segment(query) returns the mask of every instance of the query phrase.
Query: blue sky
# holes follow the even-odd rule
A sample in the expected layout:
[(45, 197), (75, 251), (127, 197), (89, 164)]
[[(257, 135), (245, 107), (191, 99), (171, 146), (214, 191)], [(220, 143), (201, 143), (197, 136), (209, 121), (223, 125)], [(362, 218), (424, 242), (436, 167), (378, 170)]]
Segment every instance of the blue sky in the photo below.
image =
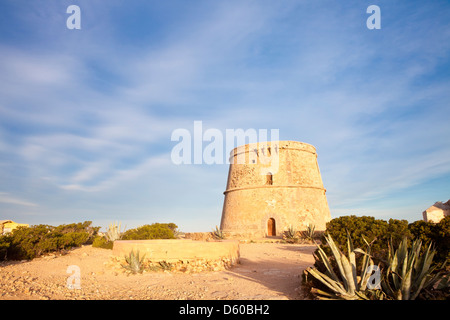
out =
[[(0, 2), (0, 219), (11, 219), (22, 223), (55, 225), (88, 220), (103, 228), (113, 221), (120, 221), (129, 228), (152, 222), (176, 222), (182, 231), (209, 231), (219, 224), (228, 169), (227, 164), (175, 165), (170, 158), (171, 149), (178, 143), (171, 141), (171, 133), (178, 128), (193, 130), (193, 121), (202, 121), (204, 129), (279, 129), (280, 139), (301, 141), (315, 145), (332, 217), (353, 214), (413, 221), (421, 219), (421, 212), (436, 201), (447, 201), (450, 197), (450, 28), (450, 3), (446, 1), (386, 1), (382, 0), (318, 1), (153, 1), (5, 0)], [(66, 7), (74, 4), (81, 8), (81, 30), (68, 30)], [(369, 30), (366, 25), (368, 5), (378, 5), (381, 10), (381, 30)]]

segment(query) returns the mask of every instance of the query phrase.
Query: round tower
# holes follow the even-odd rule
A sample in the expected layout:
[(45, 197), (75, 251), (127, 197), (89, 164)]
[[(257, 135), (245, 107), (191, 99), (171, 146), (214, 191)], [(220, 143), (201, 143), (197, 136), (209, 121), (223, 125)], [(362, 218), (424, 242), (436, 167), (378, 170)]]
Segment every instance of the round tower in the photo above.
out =
[(230, 165), (221, 221), (221, 229), (227, 237), (252, 237), (279, 236), (291, 226), (297, 231), (305, 230), (308, 224), (313, 224), (317, 231), (325, 230), (326, 224), (331, 218), (323, 184), (319, 169), (315, 147), (309, 144), (293, 141), (271, 141), (273, 142), (252, 143), (237, 147), (230, 152)]

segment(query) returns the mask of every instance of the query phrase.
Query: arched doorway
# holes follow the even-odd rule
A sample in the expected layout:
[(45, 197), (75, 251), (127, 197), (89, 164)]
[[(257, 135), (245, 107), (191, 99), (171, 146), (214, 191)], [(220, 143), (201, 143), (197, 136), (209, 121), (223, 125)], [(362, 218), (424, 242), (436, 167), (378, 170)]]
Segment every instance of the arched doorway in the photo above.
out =
[(276, 228), (275, 219), (273, 218), (269, 218), (267, 224), (267, 235), (270, 236), (276, 236)]

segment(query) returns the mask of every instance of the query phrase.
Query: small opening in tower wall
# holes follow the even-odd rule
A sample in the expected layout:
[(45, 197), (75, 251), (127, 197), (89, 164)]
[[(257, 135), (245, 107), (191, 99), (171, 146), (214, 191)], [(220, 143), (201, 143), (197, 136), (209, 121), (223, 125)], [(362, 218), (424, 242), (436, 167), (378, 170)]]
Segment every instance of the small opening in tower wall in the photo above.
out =
[(268, 172), (266, 176), (266, 185), (272, 185), (273, 183), (273, 178), (272, 173)]
[(275, 219), (273, 218), (269, 218), (267, 224), (267, 235), (270, 236), (276, 236), (276, 228)]

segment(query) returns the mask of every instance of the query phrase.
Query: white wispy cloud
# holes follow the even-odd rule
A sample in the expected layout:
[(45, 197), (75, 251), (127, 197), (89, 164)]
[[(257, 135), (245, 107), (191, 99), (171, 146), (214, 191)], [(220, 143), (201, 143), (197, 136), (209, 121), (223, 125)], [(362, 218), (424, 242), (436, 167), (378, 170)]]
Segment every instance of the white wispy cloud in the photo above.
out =
[(115, 187), (126, 181), (132, 181), (132, 180), (158, 171), (166, 167), (172, 165), (169, 155), (162, 155), (164, 156), (153, 157), (149, 158), (130, 168), (119, 170), (112, 170), (108, 171), (109, 175), (108, 177), (92, 185), (87, 186), (76, 182), (82, 182), (85, 180), (92, 179), (94, 173), (94, 175), (104, 168), (102, 165), (100, 169), (97, 165), (86, 167), (74, 177), (71, 180), (75, 183), (59, 186), (63, 189), (68, 190), (74, 190), (90, 192), (96, 192), (101, 191)]
[(4, 192), (0, 192), (0, 202), (3, 203), (16, 205), (23, 206), (32, 207), (36, 207), (39, 205), (38, 204), (31, 202), (25, 200), (10, 194), (11, 193)]

